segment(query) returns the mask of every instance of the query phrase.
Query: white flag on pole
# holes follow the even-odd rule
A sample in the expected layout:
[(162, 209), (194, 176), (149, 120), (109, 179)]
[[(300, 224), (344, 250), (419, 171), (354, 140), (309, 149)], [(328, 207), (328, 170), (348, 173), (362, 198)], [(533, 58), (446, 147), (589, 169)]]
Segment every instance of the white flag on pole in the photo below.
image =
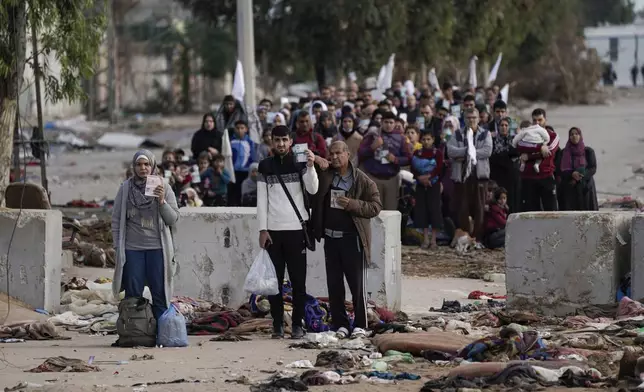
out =
[(232, 149), (230, 141), (230, 135), (229, 137), (228, 129), (224, 129), (224, 132), (222, 138), (222, 149), (221, 153), (224, 158), (224, 166), (225, 170), (229, 173), (230, 177), (230, 183), (236, 183), (235, 173), (234, 168)]
[(470, 85), (471, 88), (476, 88), (478, 85), (477, 81), (476, 66), (476, 62), (479, 58), (476, 56), (472, 56), (470, 60), (469, 67), (469, 77), (468, 81)]
[(506, 104), (508, 103), (509, 95), (509, 89), (510, 85), (506, 83), (500, 91), (501, 98)]
[(238, 60), (237, 63), (233, 81), (232, 94), (233, 97), (241, 102), (245, 101), (244, 100), (245, 88), (243, 72), (243, 67), (241, 61)]
[(490, 72), (486, 82), (486, 87), (487, 87), (491, 86), (493, 82), (497, 79), (499, 69), (501, 64), (503, 53), (499, 53), (499, 54), (495, 64)]

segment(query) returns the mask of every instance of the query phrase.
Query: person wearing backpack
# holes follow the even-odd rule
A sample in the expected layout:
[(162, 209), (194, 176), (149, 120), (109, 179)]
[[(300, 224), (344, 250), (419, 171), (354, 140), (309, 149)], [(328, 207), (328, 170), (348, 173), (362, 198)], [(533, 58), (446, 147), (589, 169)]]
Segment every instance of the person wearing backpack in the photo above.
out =
[[(112, 287), (114, 296), (118, 298), (121, 291), (125, 290), (125, 298), (119, 307), (121, 318), (127, 319), (123, 313), (126, 311), (141, 314), (141, 318), (145, 318), (146, 301), (142, 298), (145, 285), (149, 287), (152, 298), (152, 312), (155, 320), (158, 320), (168, 307), (173, 293), (173, 278), (176, 268), (174, 257), (175, 251), (172, 232), (179, 218), (178, 208), (175, 196), (171, 188), (156, 172), (156, 161), (153, 153), (147, 150), (140, 150), (132, 157), (133, 176), (122, 183), (115, 198), (112, 216), (112, 232), (116, 253), (116, 263)], [(157, 184), (153, 191), (145, 188), (148, 182)], [(121, 330), (119, 330), (119, 341), (121, 338)]]

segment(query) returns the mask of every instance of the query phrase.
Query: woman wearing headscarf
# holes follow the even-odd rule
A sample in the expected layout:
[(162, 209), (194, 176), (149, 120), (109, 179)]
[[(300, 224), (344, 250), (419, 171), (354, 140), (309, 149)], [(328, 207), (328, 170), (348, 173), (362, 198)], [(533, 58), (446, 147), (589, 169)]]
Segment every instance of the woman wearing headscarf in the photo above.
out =
[(223, 130), (218, 131), (215, 126), (215, 118), (211, 113), (207, 113), (203, 116), (201, 128), (193, 135), (191, 143), (191, 149), (194, 161), (196, 160), (200, 153), (204, 151), (209, 152), (211, 156), (221, 153), (222, 145)]
[(357, 130), (359, 124), (355, 116), (350, 113), (345, 113), (341, 119), (338, 133), (334, 136), (333, 141), (344, 141), (347, 145), (349, 149), (351, 162), (357, 167), (358, 163), (358, 151), (363, 138)]
[(330, 111), (321, 112), (318, 120), (315, 126), (315, 132), (319, 133), (326, 140), (332, 138), (336, 135), (338, 131), (336, 126), (333, 121), (333, 115)]
[(559, 209), (565, 211), (598, 211), (598, 204), (594, 176), (597, 170), (597, 165), (595, 153), (593, 149), (585, 146), (583, 138), (582, 132), (578, 127), (574, 127), (569, 130), (569, 136), (567, 144), (558, 157), (556, 164), (557, 172), (557, 176), (559, 180), (558, 195)]
[[(175, 271), (173, 231), (179, 216), (177, 204), (174, 194), (169, 185), (156, 175), (156, 161), (154, 156), (149, 150), (140, 150), (132, 157), (133, 176), (122, 183), (115, 198), (112, 216), (112, 232), (116, 253), (116, 263), (112, 287), (116, 299), (124, 289), (126, 297), (142, 297), (144, 288), (147, 284), (151, 292), (153, 313), (157, 321), (169, 305), (173, 294), (173, 278)], [(149, 177), (158, 177), (161, 184), (154, 189), (154, 196), (146, 196), (146, 183)]]
[(511, 213), (521, 212), (520, 187), (520, 179), (518, 167), (518, 159), (519, 155), (516, 149), (512, 145), (512, 137), (510, 133), (511, 119), (506, 117), (499, 121), (496, 134), (493, 138), (493, 151), (490, 160), (490, 179), (496, 182), (498, 186), (504, 188), (508, 191), (507, 196), (508, 199), (507, 204)]

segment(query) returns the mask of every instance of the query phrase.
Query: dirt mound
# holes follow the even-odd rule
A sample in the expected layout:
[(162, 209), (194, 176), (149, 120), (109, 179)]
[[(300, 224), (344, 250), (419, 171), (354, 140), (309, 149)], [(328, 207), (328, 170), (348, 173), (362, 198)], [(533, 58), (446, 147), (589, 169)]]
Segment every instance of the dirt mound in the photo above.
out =
[(417, 247), (403, 246), (401, 262), (403, 275), (409, 276), (430, 277), (451, 277), (481, 279), (487, 272), (504, 272), (504, 252), (501, 250), (482, 250), (472, 251), (462, 255), (458, 254), (454, 249), (447, 247), (441, 247), (437, 250), (424, 250)]

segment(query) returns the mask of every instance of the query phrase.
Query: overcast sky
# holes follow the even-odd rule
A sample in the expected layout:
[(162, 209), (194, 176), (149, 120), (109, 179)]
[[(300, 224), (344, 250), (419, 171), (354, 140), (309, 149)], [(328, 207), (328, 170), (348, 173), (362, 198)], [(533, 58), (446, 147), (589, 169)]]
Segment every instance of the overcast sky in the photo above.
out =
[(638, 11), (644, 9), (644, 0), (633, 0), (633, 1), (635, 5), (635, 10)]

